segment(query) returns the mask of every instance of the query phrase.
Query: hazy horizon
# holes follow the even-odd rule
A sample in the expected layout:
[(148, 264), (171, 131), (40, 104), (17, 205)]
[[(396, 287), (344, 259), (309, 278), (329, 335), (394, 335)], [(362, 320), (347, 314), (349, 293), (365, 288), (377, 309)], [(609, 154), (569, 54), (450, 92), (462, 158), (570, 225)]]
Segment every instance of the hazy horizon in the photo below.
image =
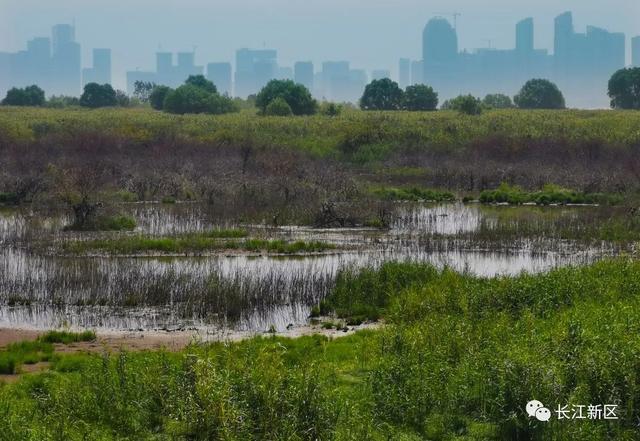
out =
[(76, 40), (82, 44), (83, 66), (91, 64), (91, 48), (110, 47), (113, 53), (113, 83), (120, 88), (125, 88), (125, 70), (153, 69), (155, 64), (154, 54), (157, 50), (180, 51), (196, 49), (196, 62), (201, 65), (214, 61), (234, 61), (235, 50), (242, 47), (277, 49), (279, 65), (289, 66), (299, 60), (312, 60), (318, 66), (325, 60), (349, 60), (354, 67), (368, 69), (389, 69), (395, 77), (399, 57), (421, 59), (421, 30), (432, 16), (441, 15), (453, 21), (447, 12), (461, 12), (458, 22), (459, 49), (472, 49), (491, 46), (497, 48), (512, 48), (514, 44), (514, 26), (517, 21), (528, 16), (535, 18), (535, 47), (551, 50), (553, 45), (553, 18), (568, 9), (573, 12), (576, 31), (583, 33), (587, 24), (626, 34), (629, 55), (629, 38), (640, 34), (640, 3), (635, 0), (610, 0), (603, 9), (603, 1), (575, 0), (559, 1), (543, 0), (516, 6), (512, 0), (488, 0), (479, 5), (476, 1), (464, 0), (421, 2), (417, 0), (380, 1), (344, 0), (309, 1), (303, 4), (290, 0), (272, 0), (267, 2), (258, 0), (209, 2), (204, 0), (138, 0), (130, 3), (120, 0), (95, 0), (90, 3), (80, 0), (60, 0), (42, 5), (41, 0), (0, 0), (0, 51), (17, 51), (26, 47), (26, 41), (37, 36), (49, 36), (52, 24), (76, 22)]

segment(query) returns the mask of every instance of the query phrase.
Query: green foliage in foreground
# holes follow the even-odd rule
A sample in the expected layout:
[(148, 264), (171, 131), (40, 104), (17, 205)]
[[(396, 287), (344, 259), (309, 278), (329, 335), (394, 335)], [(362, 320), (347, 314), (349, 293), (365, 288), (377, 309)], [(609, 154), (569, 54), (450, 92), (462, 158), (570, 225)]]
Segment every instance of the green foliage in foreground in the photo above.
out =
[[(566, 268), (539, 275), (481, 278), (419, 264), (388, 264), (338, 282), (356, 298), (380, 305), (388, 323), (384, 329), (332, 340), (318, 336), (296, 339), (258, 338), (238, 343), (191, 346), (181, 353), (149, 352), (116, 355), (62, 356), (53, 365), (53, 372), (25, 377), (19, 384), (0, 386), (0, 439), (21, 440), (33, 439), (260, 440), (561, 440), (635, 440), (640, 387), (636, 380), (640, 338), (640, 263), (620, 259), (578, 268)], [(537, 422), (527, 416), (523, 406), (534, 397), (553, 410), (564, 404), (617, 404), (618, 420)]]
[(495, 190), (491, 190), (483, 191), (480, 196), (480, 202), (485, 203), (507, 203), (516, 205), (524, 203), (535, 203), (539, 205), (560, 204), (603, 204), (614, 205), (620, 203), (622, 198), (616, 195), (609, 195), (597, 193), (588, 194), (577, 192), (550, 184), (545, 185), (540, 191), (532, 192), (528, 192), (517, 186), (513, 186), (503, 183)]
[(79, 342), (93, 341), (97, 339), (96, 332), (89, 330), (81, 332), (59, 331), (50, 331), (44, 334), (38, 338), (39, 341), (49, 343), (56, 343), (67, 344)]

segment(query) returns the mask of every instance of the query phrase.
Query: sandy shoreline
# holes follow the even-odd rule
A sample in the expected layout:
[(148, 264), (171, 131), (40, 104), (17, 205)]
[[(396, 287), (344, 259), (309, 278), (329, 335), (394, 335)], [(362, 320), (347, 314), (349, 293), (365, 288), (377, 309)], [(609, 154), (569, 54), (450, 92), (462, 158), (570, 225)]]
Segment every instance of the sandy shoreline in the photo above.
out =
[[(111, 352), (123, 350), (139, 351), (164, 349), (171, 351), (179, 351), (193, 342), (202, 342), (239, 341), (248, 339), (258, 336), (268, 336), (275, 335), (283, 337), (294, 338), (311, 335), (323, 335), (333, 339), (349, 335), (364, 329), (375, 329), (381, 326), (380, 323), (366, 323), (356, 326), (349, 326), (347, 330), (325, 329), (320, 325), (311, 325), (295, 326), (288, 330), (274, 334), (266, 332), (256, 332), (210, 329), (167, 331), (156, 330), (138, 331), (96, 330), (97, 340), (92, 342), (79, 342), (66, 345), (56, 344), (55, 348), (56, 352), (66, 353), (75, 352)], [(0, 350), (12, 343), (35, 340), (47, 330), (11, 328), (0, 328)]]

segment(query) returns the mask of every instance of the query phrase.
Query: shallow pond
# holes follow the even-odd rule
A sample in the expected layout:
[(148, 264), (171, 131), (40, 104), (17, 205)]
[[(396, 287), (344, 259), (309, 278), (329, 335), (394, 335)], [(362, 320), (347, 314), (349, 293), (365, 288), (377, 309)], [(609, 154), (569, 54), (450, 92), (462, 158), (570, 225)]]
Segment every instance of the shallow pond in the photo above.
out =
[[(272, 327), (282, 330), (290, 324), (306, 324), (311, 307), (327, 296), (333, 286), (337, 272), (345, 268), (374, 267), (391, 260), (422, 261), (484, 276), (542, 271), (562, 265), (587, 263), (623, 251), (619, 246), (597, 241), (582, 242), (559, 240), (541, 233), (559, 228), (580, 228), (588, 222), (598, 222), (620, 214), (608, 208), (586, 207), (551, 207), (543, 209), (532, 207), (488, 207), (458, 204), (400, 204), (391, 228), (383, 231), (371, 229), (316, 229), (305, 227), (269, 227), (258, 225), (244, 226), (255, 236), (293, 240), (320, 240), (338, 245), (341, 249), (335, 253), (312, 256), (285, 257), (281, 256), (215, 255), (204, 257), (62, 257), (42, 255), (28, 251), (29, 243), (44, 238), (82, 237), (88, 233), (61, 233), (62, 226), (69, 220), (64, 214), (46, 216), (28, 211), (2, 211), (0, 217), (0, 327), (29, 327), (50, 328), (65, 325), (94, 328), (123, 329), (171, 329), (195, 327), (213, 327), (237, 330), (264, 331)], [(131, 204), (126, 208), (138, 221), (137, 232), (154, 235), (179, 234), (210, 229), (216, 226), (216, 215), (200, 204)]]

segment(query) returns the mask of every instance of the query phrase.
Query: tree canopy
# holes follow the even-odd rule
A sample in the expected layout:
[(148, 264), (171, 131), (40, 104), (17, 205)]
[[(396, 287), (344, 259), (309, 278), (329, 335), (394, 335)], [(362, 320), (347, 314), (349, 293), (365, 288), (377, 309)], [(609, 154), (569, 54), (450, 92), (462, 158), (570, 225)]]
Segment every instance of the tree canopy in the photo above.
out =
[(615, 109), (629, 109), (640, 110), (640, 67), (622, 69), (615, 72), (609, 81), (608, 86), (608, 93), (611, 100), (611, 107)]
[(190, 75), (185, 82), (185, 85), (192, 85), (198, 87), (207, 92), (213, 94), (217, 94), (218, 92), (216, 87), (212, 81), (206, 79), (203, 75)]
[(469, 94), (470, 95), (461, 95), (455, 98), (445, 101), (442, 106), (442, 110), (455, 110), (461, 113), (469, 115), (478, 115), (482, 113), (483, 109), (483, 105), (481, 100)]
[(8, 91), (2, 102), (3, 105), (24, 106), (42, 106), (45, 102), (45, 94), (43, 90), (35, 84), (24, 88), (13, 88)]
[(526, 82), (514, 99), (515, 104), (520, 108), (527, 109), (565, 109), (565, 101), (563, 95), (557, 86), (548, 80), (544, 79), (533, 79)]
[(291, 80), (272, 80), (256, 95), (256, 106), (265, 114), (270, 103), (277, 98), (282, 98), (289, 106), (294, 115), (309, 115), (314, 114), (317, 110), (318, 105), (308, 89), (303, 84), (298, 84)]
[(119, 105), (118, 104), (116, 93), (110, 84), (105, 84), (101, 85), (96, 83), (89, 83), (84, 87), (84, 91), (80, 98), (80, 105), (84, 107), (95, 108), (113, 106)]
[(170, 87), (161, 85), (154, 86), (149, 95), (149, 102), (152, 108), (156, 110), (163, 110), (164, 106), (164, 102), (167, 95), (172, 89)]
[(387, 78), (374, 80), (366, 86), (364, 93), (360, 100), (360, 107), (364, 110), (398, 110), (402, 108), (404, 94), (397, 83)]
[(512, 99), (508, 96), (504, 94), (497, 93), (495, 94), (487, 94), (484, 98), (482, 102), (484, 106), (490, 109), (504, 109), (513, 108), (514, 106)]
[(410, 111), (432, 111), (437, 109), (438, 101), (438, 94), (434, 91), (432, 87), (422, 84), (415, 84), (407, 87), (404, 93), (403, 108)]
[(234, 112), (238, 110), (233, 100), (228, 97), (219, 95), (213, 83), (200, 76), (190, 76), (183, 85), (174, 90), (163, 86), (157, 86), (152, 93), (150, 99), (152, 107), (157, 108), (162, 101), (162, 109), (167, 112), (171, 113), (180, 114), (192, 113), (196, 114), (201, 113), (218, 114)]

